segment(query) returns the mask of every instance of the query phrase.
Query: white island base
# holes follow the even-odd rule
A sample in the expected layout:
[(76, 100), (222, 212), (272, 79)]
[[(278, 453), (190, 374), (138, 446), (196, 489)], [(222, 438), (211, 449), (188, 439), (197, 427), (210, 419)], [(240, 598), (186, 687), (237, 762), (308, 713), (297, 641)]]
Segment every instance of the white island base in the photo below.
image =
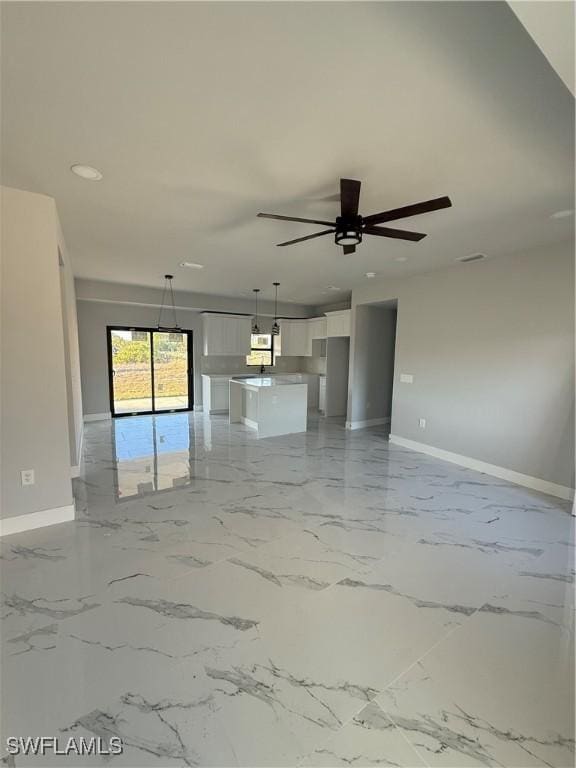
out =
[(259, 438), (302, 432), (307, 430), (307, 384), (282, 380), (281, 377), (262, 377), (243, 380), (230, 380), (229, 405), (229, 423), (240, 422), (256, 430)]

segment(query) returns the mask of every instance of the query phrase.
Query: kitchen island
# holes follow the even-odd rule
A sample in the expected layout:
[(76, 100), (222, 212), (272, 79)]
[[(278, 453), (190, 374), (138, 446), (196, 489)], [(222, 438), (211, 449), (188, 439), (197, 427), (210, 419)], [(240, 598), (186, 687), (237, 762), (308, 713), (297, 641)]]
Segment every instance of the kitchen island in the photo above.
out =
[(289, 377), (275, 376), (262, 376), (243, 379), (231, 379), (229, 383), (229, 423), (242, 423), (255, 430), (259, 438), (307, 431), (307, 384), (293, 381)]

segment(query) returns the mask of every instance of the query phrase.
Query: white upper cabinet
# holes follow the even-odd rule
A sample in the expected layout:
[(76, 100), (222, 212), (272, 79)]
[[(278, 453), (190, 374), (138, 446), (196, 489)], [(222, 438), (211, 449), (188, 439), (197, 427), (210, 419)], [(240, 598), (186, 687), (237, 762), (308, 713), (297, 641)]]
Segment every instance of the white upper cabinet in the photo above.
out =
[(319, 317), (317, 318), (313, 318), (308, 320), (309, 334), (310, 339), (319, 339), (326, 338), (327, 334), (327, 317)]
[(209, 314), (203, 314), (203, 352), (204, 356), (215, 355), (240, 356), (249, 355), (251, 350), (251, 330), (252, 318), (244, 316)]
[(279, 321), (280, 327), (280, 348), (282, 356), (304, 356), (311, 355), (310, 343), (307, 320), (286, 320), (282, 319)]
[(331, 312), (326, 312), (327, 324), (327, 337), (350, 336), (351, 330), (351, 309)]
[(316, 318), (291, 320), (280, 320), (281, 336), (281, 355), (288, 356), (312, 356), (312, 341), (316, 339), (321, 339), (326, 338), (327, 332), (327, 321), (325, 316)]

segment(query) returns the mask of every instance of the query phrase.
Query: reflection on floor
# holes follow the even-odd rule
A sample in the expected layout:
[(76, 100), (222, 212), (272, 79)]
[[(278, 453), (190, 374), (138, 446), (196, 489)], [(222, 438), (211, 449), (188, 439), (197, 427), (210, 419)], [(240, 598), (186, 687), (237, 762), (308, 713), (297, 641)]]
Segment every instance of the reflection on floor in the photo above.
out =
[[(380, 429), (346, 432), (341, 424), (316, 420), (306, 434), (257, 441), (247, 428), (188, 413), (87, 424), (84, 474), (77, 484), (78, 521), (2, 540), (2, 735), (121, 736), (125, 752), (106, 764), (136, 766), (369, 766), (569, 766), (574, 764), (573, 640), (574, 522), (567, 503), (389, 444)], [(18, 758), (15, 765), (62, 765), (61, 759)], [(64, 765), (96, 765), (100, 758), (67, 757)]]

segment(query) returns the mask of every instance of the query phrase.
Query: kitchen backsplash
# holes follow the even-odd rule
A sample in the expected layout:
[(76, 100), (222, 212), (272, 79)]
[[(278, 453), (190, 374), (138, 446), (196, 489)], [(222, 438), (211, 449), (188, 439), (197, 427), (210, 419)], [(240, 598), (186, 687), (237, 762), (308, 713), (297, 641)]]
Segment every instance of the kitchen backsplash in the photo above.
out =
[[(202, 356), (201, 361), (201, 370), (202, 374), (252, 373), (256, 370), (254, 366), (247, 366), (245, 357), (223, 356)], [(284, 373), (303, 372), (315, 372), (309, 371), (304, 367), (304, 362), (315, 358), (310, 358), (279, 356), (271, 370)]]

